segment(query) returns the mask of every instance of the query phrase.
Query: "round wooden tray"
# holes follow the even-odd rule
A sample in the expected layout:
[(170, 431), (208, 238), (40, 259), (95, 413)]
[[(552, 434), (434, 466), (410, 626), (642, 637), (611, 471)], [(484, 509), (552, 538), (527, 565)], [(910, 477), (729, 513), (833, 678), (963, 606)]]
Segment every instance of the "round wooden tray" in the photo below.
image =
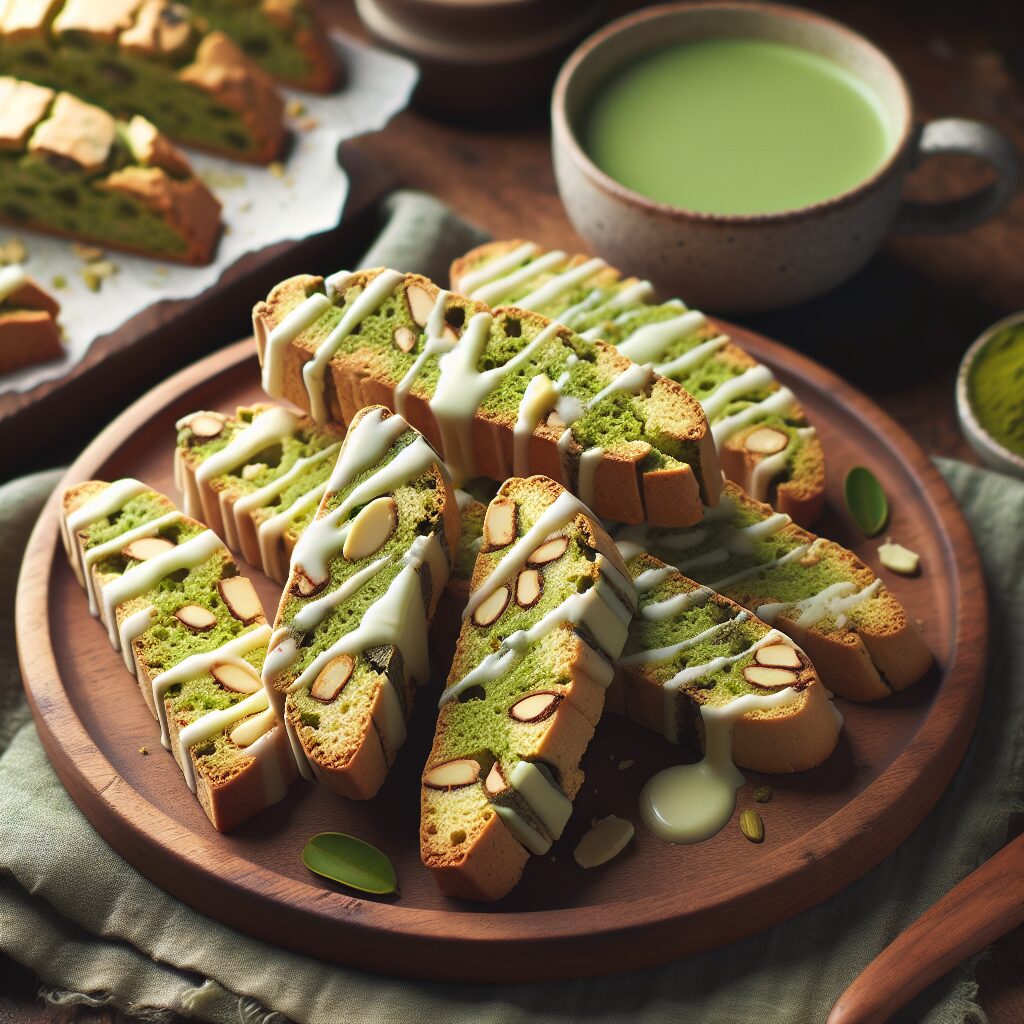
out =
[[(424, 690), (405, 747), (379, 796), (369, 803), (346, 801), (299, 781), (287, 799), (225, 836), (216, 833), (186, 789), (173, 759), (159, 746), (158, 731), (64, 560), (57, 533), (58, 488), (33, 533), (19, 586), (15, 621), (24, 681), (43, 742), (70, 795), (112, 847), (162, 888), (225, 924), (295, 950), (365, 968), (431, 979), (506, 980), (512, 963), (520, 980), (603, 974), (658, 964), (738, 939), (779, 922), (846, 886), (892, 851), (924, 817), (949, 782), (969, 741), (981, 702), (986, 641), (985, 595), (976, 550), (953, 497), (918, 447), (871, 402), (815, 363), (746, 330), (725, 328), (796, 391), (822, 437), (829, 460), (829, 506), (817, 529), (851, 547), (877, 569), (876, 541), (864, 541), (846, 520), (839, 491), (847, 468), (863, 462), (876, 472), (892, 501), (890, 532), (922, 556), (923, 574), (910, 580), (880, 572), (922, 626), (937, 664), (919, 684), (878, 705), (839, 704), (847, 722), (837, 750), (822, 768), (802, 775), (770, 778), (775, 799), (759, 808), (767, 825), (764, 845), (750, 845), (733, 822), (712, 840), (690, 848), (665, 844), (640, 826), (628, 851), (603, 868), (583, 872), (570, 853), (592, 819), (614, 813), (638, 821), (636, 794), (653, 771), (679, 760), (681, 751), (626, 720), (606, 716), (585, 758), (586, 781), (565, 835), (548, 858), (532, 858), (519, 887), (497, 906), (481, 907), (442, 898), (418, 858), (418, 778), (432, 736), (433, 686)], [(229, 409), (260, 398), (258, 367), (251, 342), (240, 342), (174, 376), (130, 407), (91, 444), (68, 472), (67, 482), (134, 475), (173, 497), (172, 464), (175, 419), (198, 408)], [(322, 830), (349, 831), (385, 849), (396, 865), (402, 894), (390, 899), (359, 899), (306, 872), (298, 856), (307, 838)], [(254, 572), (268, 610), (276, 607), (277, 589)], [(752, 788), (765, 779), (749, 774), (737, 810), (752, 806)]]

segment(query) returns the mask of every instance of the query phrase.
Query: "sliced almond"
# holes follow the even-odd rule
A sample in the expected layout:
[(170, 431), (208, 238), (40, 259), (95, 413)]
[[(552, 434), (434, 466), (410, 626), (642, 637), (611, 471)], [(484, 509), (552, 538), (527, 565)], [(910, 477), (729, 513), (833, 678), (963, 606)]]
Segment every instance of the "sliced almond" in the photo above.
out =
[(753, 453), (769, 455), (779, 452), (786, 448), (789, 442), (789, 438), (784, 432), (768, 427), (761, 427), (751, 432), (744, 440), (744, 445), (747, 450)]
[(515, 502), (505, 499), (497, 499), (490, 504), (486, 512), (483, 530), (483, 535), (489, 549), (499, 549), (510, 544), (516, 539), (518, 530), (518, 516)]
[(195, 437), (207, 440), (217, 437), (224, 430), (224, 419), (211, 413), (201, 413), (189, 419), (187, 426)]
[(528, 569), (520, 572), (516, 584), (516, 601), (522, 608), (528, 608), (536, 604), (542, 594), (543, 582), (540, 572), (536, 569)]
[(541, 692), (531, 694), (515, 703), (509, 710), (510, 716), (518, 722), (531, 723), (541, 721), (549, 717), (555, 710), (562, 699), (561, 695), (550, 692)]
[(266, 463), (249, 463), (244, 466), (241, 471), (241, 478), (247, 481), (251, 481), (266, 471), (268, 467)]
[(257, 593), (252, 583), (246, 576), (235, 576), (220, 581), (218, 585), (222, 598), (233, 616), (244, 624), (248, 624), (256, 620), (262, 614), (262, 606)]
[(127, 558), (139, 561), (144, 561), (163, 553), (175, 547), (174, 542), (162, 537), (149, 537), (138, 539), (126, 545), (121, 554)]
[(246, 669), (234, 664), (219, 664), (212, 667), (211, 673), (218, 683), (226, 689), (235, 692), (249, 694), (257, 692), (261, 689), (262, 685), (259, 675), (252, 669)]
[(209, 610), (201, 606), (193, 604), (181, 606), (174, 614), (177, 619), (188, 628), (198, 632), (204, 632), (213, 628), (217, 621), (216, 616)]
[(474, 759), (457, 759), (436, 766), (423, 776), (423, 785), (433, 789), (448, 790), (469, 785), (476, 782), (479, 778), (480, 766)]
[(765, 666), (755, 664), (745, 667), (743, 674), (747, 681), (755, 685), (767, 688), (777, 688), (791, 685), (797, 682), (797, 676), (791, 669)]
[(556, 560), (562, 556), (567, 549), (569, 542), (568, 538), (564, 536), (556, 536), (547, 540), (527, 558), (527, 564), (534, 566), (544, 565)]
[(785, 644), (777, 644), (758, 648), (755, 655), (755, 659), (760, 665), (793, 669), (800, 669), (802, 665), (799, 653), (793, 648)]
[(417, 336), (409, 327), (402, 326), (397, 328), (394, 333), (393, 339), (396, 346), (402, 351), (408, 353), (416, 346)]
[(420, 327), (425, 327), (437, 301), (421, 286), (413, 284), (406, 289), (406, 297), (412, 318)]
[(233, 729), (229, 735), (230, 740), (238, 747), (248, 747), (271, 729), (275, 723), (276, 717), (272, 708), (267, 708), (265, 711), (247, 718)]
[(485, 598), (473, 613), (472, 618), (475, 624), (481, 627), (488, 626), (500, 618), (506, 608), (510, 598), (510, 593), (508, 587), (502, 586)]
[(355, 661), (350, 655), (342, 654), (331, 660), (320, 672), (310, 689), (310, 696), (319, 701), (327, 703), (335, 699), (345, 686), (353, 674)]
[(485, 790), (491, 795), (495, 795), (501, 792), (507, 788), (507, 784), (502, 774), (499, 761), (495, 761), (490, 770), (486, 778), (484, 785)]
[(350, 525), (343, 547), (343, 557), (350, 561), (360, 560), (373, 554), (385, 544), (397, 528), (398, 522), (397, 504), (392, 497), (385, 496), (374, 499), (360, 511)]
[(296, 579), (292, 588), (295, 593), (302, 597), (311, 597), (324, 587), (327, 582), (328, 577), (321, 581), (314, 581), (300, 566), (295, 569)]

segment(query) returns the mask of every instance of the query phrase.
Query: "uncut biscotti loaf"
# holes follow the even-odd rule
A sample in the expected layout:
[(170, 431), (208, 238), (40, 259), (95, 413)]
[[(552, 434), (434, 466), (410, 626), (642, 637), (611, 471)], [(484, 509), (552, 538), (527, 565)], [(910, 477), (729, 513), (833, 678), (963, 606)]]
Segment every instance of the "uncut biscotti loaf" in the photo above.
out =
[(825, 494), (825, 463), (822, 445), (791, 391), (777, 383), (769, 368), (755, 361), (699, 311), (689, 309), (678, 299), (656, 304), (651, 283), (623, 276), (602, 259), (544, 250), (534, 243), (512, 240), (488, 243), (471, 251), (451, 265), (452, 289), (482, 302), (528, 308), (562, 323), (588, 338), (600, 338), (637, 363), (652, 364), (659, 374), (677, 381), (700, 401), (706, 412), (725, 475), (759, 500), (767, 501), (802, 525), (811, 525), (823, 509)]
[(263, 368), (263, 388), (274, 398), (286, 398), (307, 409), (318, 423), (347, 421), (362, 404), (379, 403), (400, 412), (441, 450), (457, 484), (479, 475), (501, 482), (510, 475), (537, 472), (562, 481), (598, 514), (620, 521), (680, 525), (697, 521), (703, 504), (714, 505), (722, 482), (716, 454), (701, 406), (677, 384), (629, 361), (601, 342), (589, 341), (536, 314), (510, 308), (496, 310), (445, 292), (422, 276), (376, 268), (324, 278), (299, 275), (280, 284), (254, 310), (254, 331)]
[(57, 323), (58, 303), (26, 274), (20, 265), (0, 266), (0, 374), (61, 357), (62, 352), (60, 328)]
[(433, 746), (422, 776), (421, 856), (444, 894), (479, 901), (499, 900), (517, 884), (530, 854), (544, 854), (562, 833), (583, 777), (579, 764), (603, 710), (605, 695), (633, 613), (635, 591), (616, 548), (588, 509), (551, 479), (538, 477), (508, 479), (488, 508), (469, 598), (446, 688), (441, 701)]
[(458, 510), (447, 475), (436, 452), (402, 417), (378, 406), (361, 410), (353, 419), (315, 518), (299, 538), (292, 553), (290, 575), (276, 616), (270, 652), (263, 668), (263, 679), (286, 725), (302, 774), (345, 796), (367, 800), (377, 792), (404, 739), (416, 689), (428, 681), (427, 631), (448, 577), (458, 538)]
[(136, 116), (125, 122), (73, 95), (9, 77), (0, 77), (0, 221), (115, 247), (143, 255), (192, 264), (208, 263), (212, 259), (221, 231), (220, 204), (206, 186), (194, 175), (186, 159), (146, 119)]
[(313, 519), (340, 451), (344, 429), (329, 425), (318, 427), (310, 418), (278, 406), (263, 404), (238, 409), (234, 416), (203, 410), (186, 415), (176, 425), (175, 477), (186, 511), (210, 524), (225, 539), (229, 548), (242, 554), (249, 563), (262, 569), (269, 577), (282, 584), (287, 580), (289, 559), (298, 537)]
[[(738, 719), (734, 728), (733, 755), (736, 765), (758, 772), (774, 773), (804, 770), (825, 761), (835, 746), (842, 721), (809, 661), (786, 637), (728, 599), (700, 586), (646, 553), (633, 552), (626, 563), (637, 589), (638, 610), (631, 622), (622, 656), (616, 661), (616, 675), (606, 694), (605, 712), (624, 715), (670, 739), (700, 750), (703, 739), (702, 705), (717, 708), (743, 695), (778, 693), (780, 687), (793, 687), (793, 699), (778, 709), (751, 712)], [(455, 566), (445, 594), (444, 619), (446, 630), (467, 605), (475, 557), (481, 545), (484, 505), (466, 495), (462, 505), (462, 529)], [(758, 654), (754, 644), (771, 648)]]
[(718, 506), (706, 513), (701, 523), (688, 529), (665, 530), (644, 525), (625, 527), (615, 533), (616, 542), (627, 559), (645, 550), (698, 583), (729, 598), (792, 638), (809, 656), (826, 688), (842, 696), (859, 701), (880, 699), (917, 681), (928, 669), (933, 659), (921, 636), (897, 598), (851, 551), (792, 524), (790, 517), (744, 494), (735, 484), (727, 483)]
[(703, 751), (705, 734), (702, 709), (720, 709), (745, 696), (789, 695), (779, 706), (749, 710), (734, 722), (731, 757), (737, 766), (764, 773), (784, 773), (807, 770), (821, 764), (835, 748), (842, 722), (808, 658), (791, 640), (732, 601), (701, 586), (642, 551), (629, 558), (626, 565), (636, 585), (638, 606), (609, 692), (607, 710), (620, 713), (669, 739)]
[(256, 65), (223, 32), (212, 32), (182, 4), (169, 0), (10, 0), (0, 8), (0, 72), (57, 90), (66, 90), (125, 119), (139, 114), (176, 140), (247, 162), (268, 163), (280, 154), (285, 137), (283, 102), (269, 76)]
[(272, 76), (300, 88), (318, 92), (330, 92), (338, 82), (340, 69), (336, 53), (330, 44), (328, 33), (309, 0), (188, 0), (188, 6), (214, 28), (225, 32), (255, 62)]
[(283, 797), (296, 772), (284, 732), (259, 678), (271, 632), (252, 582), (242, 575), (214, 531), (178, 511), (169, 499), (135, 479), (114, 482), (90, 481), (68, 488), (63, 499), (62, 535), (71, 566), (88, 593), (91, 611), (103, 621), (113, 646), (121, 650), (128, 669), (135, 673), (142, 695), (161, 727), (161, 742), (170, 749), (214, 827), (225, 832)]

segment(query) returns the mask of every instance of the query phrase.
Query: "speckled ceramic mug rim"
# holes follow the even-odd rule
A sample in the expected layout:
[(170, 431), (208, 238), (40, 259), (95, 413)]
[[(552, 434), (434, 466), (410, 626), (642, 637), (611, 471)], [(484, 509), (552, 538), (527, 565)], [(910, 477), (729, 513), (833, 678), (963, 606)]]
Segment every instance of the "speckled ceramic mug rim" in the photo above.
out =
[[(885, 185), (901, 171), (908, 151), (914, 139), (912, 99), (905, 78), (888, 56), (865, 37), (838, 21), (806, 9), (750, 0), (712, 0), (699, 3), (671, 3), (645, 9), (615, 20), (585, 40), (571, 55), (560, 72), (553, 91), (551, 115), (554, 127), (554, 144), (566, 147), (573, 162), (595, 187), (614, 198), (630, 204), (644, 212), (682, 222), (725, 225), (735, 227), (771, 225), (812, 218), (823, 213), (855, 204)], [(814, 23), (825, 32), (844, 36), (868, 53), (892, 79), (903, 106), (903, 123), (897, 126), (898, 136), (887, 157), (872, 174), (852, 188), (833, 197), (801, 207), (760, 214), (720, 214), (697, 211), (661, 202), (629, 188), (606, 173), (592, 160), (580, 142), (567, 110), (567, 99), (574, 77), (581, 66), (613, 39), (651, 20), (702, 13), (710, 10), (755, 13), (767, 17)]]
[(1024, 476), (1024, 457), (1007, 448), (995, 439), (982, 425), (975, 412), (968, 390), (968, 384), (973, 366), (980, 354), (998, 333), (1007, 328), (1024, 324), (1024, 310), (1005, 317), (986, 328), (969, 347), (962, 359), (957, 373), (956, 390), (957, 410), (965, 431), (973, 436), (968, 439), (979, 444), (994, 458), (1014, 467), (1017, 474)]

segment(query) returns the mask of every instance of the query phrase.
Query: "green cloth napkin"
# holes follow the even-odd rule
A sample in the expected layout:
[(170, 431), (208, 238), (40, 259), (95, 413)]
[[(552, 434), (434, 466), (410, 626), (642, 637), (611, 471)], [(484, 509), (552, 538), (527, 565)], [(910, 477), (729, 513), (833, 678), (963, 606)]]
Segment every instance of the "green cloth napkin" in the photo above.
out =
[[(155, 887), (107, 846), (74, 806), (50, 767), (22, 701), (11, 624), (15, 567), (32, 521), (56, 478), (53, 473), (17, 480), (0, 489), (0, 544), (9, 557), (0, 564), (0, 705), (5, 713), (0, 734), (0, 949), (38, 973), (47, 999), (61, 1003), (110, 1004), (145, 1019), (161, 1021), (180, 1013), (216, 1023), (273, 1024), (287, 1017), (296, 1022), (382, 1024), (420, 1020), (441, 1024), (499, 1024), (627, 1021), (646, 1024), (674, 1021), (750, 1024), (818, 1024), (846, 985), (899, 932), (1001, 845), (1024, 782), (1024, 633), (1016, 629), (1024, 599), (1024, 482), (945, 460), (939, 464), (973, 528), (987, 573), (993, 626), (989, 684), (978, 732), (952, 785), (927, 820), (891, 857), (847, 890), (759, 936), (719, 951), (644, 972), (556, 984), (466, 985), (415, 982), (334, 966), (259, 942), (203, 916)], [(975, 961), (963, 964), (915, 1000), (898, 1021), (953, 1024), (986, 1020), (976, 1004)], [(396, 216), (410, 203), (437, 226), (447, 221), (444, 209), (422, 197), (399, 197)]]

